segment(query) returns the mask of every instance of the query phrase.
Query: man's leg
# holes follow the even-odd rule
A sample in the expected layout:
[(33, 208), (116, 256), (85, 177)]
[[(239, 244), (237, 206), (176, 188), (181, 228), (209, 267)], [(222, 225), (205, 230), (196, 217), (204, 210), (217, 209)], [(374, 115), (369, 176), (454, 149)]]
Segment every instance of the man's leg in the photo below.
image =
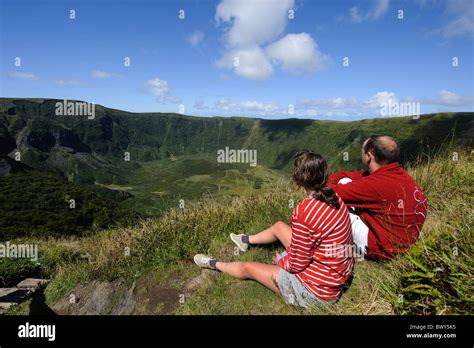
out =
[(359, 260), (363, 260), (367, 251), (368, 243), (368, 238), (369, 228), (365, 224), (360, 218), (359, 216), (354, 213), (350, 211), (350, 217), (352, 228), (352, 233), (354, 245), (356, 246), (356, 252), (354, 256), (358, 258)]
[[(349, 207), (350, 218), (351, 220), (353, 240), (355, 245), (357, 249), (356, 251), (356, 255), (359, 260), (363, 260), (366, 253), (368, 242), (368, 237), (369, 229), (360, 218), (359, 216), (355, 214), (353, 208)], [(349, 178), (345, 177), (338, 181), (338, 184), (346, 184), (353, 181)]]
[(292, 231), (290, 226), (281, 221), (279, 221), (269, 228), (254, 235), (248, 235), (250, 244), (269, 244), (274, 242), (278, 240), (287, 248), (291, 243), (291, 237)]
[(224, 262), (216, 261), (216, 267), (217, 269), (234, 277), (240, 279), (251, 279), (257, 281), (278, 294), (280, 294), (280, 291), (278, 287), (278, 273), (281, 268), (277, 266), (254, 262)]

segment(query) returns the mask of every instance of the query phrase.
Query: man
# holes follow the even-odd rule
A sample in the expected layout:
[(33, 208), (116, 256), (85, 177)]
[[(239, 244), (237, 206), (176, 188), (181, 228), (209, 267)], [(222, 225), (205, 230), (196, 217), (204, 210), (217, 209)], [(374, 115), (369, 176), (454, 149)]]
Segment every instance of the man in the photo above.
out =
[(329, 184), (342, 199), (351, 209), (351, 218), (354, 243), (367, 259), (377, 260), (392, 259), (396, 254), (404, 253), (417, 241), (427, 214), (427, 200), (422, 190), (412, 177), (402, 169), (398, 161), (399, 147), (396, 141), (388, 136), (371, 136), (362, 144), (362, 161), (368, 170), (349, 172), (341, 171), (330, 176)]

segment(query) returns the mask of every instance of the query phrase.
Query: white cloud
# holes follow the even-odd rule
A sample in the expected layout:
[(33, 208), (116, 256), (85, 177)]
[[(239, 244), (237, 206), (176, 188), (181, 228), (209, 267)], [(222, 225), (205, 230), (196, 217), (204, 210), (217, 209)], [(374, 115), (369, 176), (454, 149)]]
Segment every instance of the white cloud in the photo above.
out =
[(168, 82), (164, 80), (158, 78), (154, 78), (146, 81), (144, 91), (146, 93), (155, 97), (162, 102), (180, 103), (180, 99), (176, 97), (169, 95), (170, 89)]
[(326, 65), (329, 59), (327, 55), (323, 54), (316, 43), (309, 34), (303, 32), (299, 34), (289, 34), (266, 48), (267, 55), (271, 58), (285, 70), (293, 72), (314, 72), (323, 69)]
[(54, 81), (54, 83), (59, 87), (72, 87), (81, 85), (81, 81), (74, 79), (64, 80), (66, 79), (59, 79)]
[[(291, 72), (314, 72), (322, 68), (326, 56), (320, 52), (317, 44), (308, 33), (290, 34), (276, 41), (283, 33), (287, 25), (289, 10), (293, 8), (295, 0), (223, 0), (217, 6), (215, 17), (218, 26), (224, 27), (224, 45), (225, 51), (220, 59), (216, 63), (217, 67), (231, 69), (237, 74), (246, 78), (261, 80), (266, 79), (272, 75), (275, 67), (279, 66), (284, 70)], [(238, 65), (235, 64), (235, 58), (238, 58)]]
[(474, 36), (474, 5), (471, 0), (415, 0), (415, 4), (421, 8), (430, 7), (439, 7), (446, 4), (444, 14), (448, 22), (443, 26), (434, 30), (434, 32), (440, 34), (444, 37), (449, 39), (450, 38), (464, 36)]
[(349, 10), (352, 22), (356, 23), (360, 23), (366, 21), (375, 20), (380, 18), (385, 15), (388, 10), (389, 6), (389, 0), (376, 0), (374, 4), (373, 8), (365, 11), (361, 10), (356, 5)]
[(120, 77), (121, 75), (104, 71), (102, 70), (93, 70), (92, 72), (92, 76), (93, 78), (104, 79), (108, 79), (114, 77)]
[(263, 115), (269, 114), (273, 114), (280, 111), (280, 107), (278, 104), (272, 103), (265, 103), (259, 102), (252, 100), (240, 102), (237, 107), (245, 110), (254, 111), (258, 112)]
[(228, 24), (225, 35), (227, 45), (231, 47), (243, 47), (264, 44), (269, 42), (282, 33), (285, 29), (288, 17), (288, 11), (294, 6), (294, 0), (223, 0), (218, 5), (216, 9), (215, 19), (218, 25), (223, 24)]
[(427, 104), (428, 103), (436, 105), (449, 106), (467, 106), (474, 107), (474, 96), (466, 96), (458, 94), (445, 90), (440, 90), (438, 94), (437, 98), (424, 100)]
[(264, 116), (275, 115), (284, 115), (285, 112), (282, 108), (278, 103), (270, 102), (262, 102), (254, 100), (235, 101), (225, 98), (221, 98), (213, 103), (213, 105), (207, 105), (202, 101), (196, 101), (193, 108), (200, 110), (209, 110), (216, 113), (220, 113), (231, 114), (235, 115), (238, 114), (247, 114)]
[(374, 107), (376, 108), (381, 107), (385, 105), (396, 103), (398, 102), (398, 98), (395, 95), (395, 93), (386, 91), (381, 91), (383, 92), (378, 92), (369, 99), (370, 100), (363, 101), (363, 104), (367, 105), (367, 107)]
[(307, 116), (311, 114), (318, 116), (330, 117), (335, 116), (359, 116), (364, 115), (383, 116), (383, 111), (385, 107), (399, 103), (399, 101), (395, 93), (386, 91), (380, 91), (369, 98), (360, 100), (354, 97), (340, 97), (321, 99), (303, 99), (298, 101), (295, 106), (295, 113), (299, 116)]
[(472, 0), (449, 0), (447, 3), (447, 7), (446, 11), (448, 15), (452, 17), (452, 20), (445, 26), (441, 30), (443, 36), (448, 38), (453, 37), (467, 35), (474, 35), (474, 5)]
[(221, 68), (227, 68), (232, 69), (239, 75), (247, 78), (261, 80), (268, 78), (273, 72), (273, 68), (263, 50), (257, 46), (246, 49), (235, 49), (228, 52), (215, 64)]
[(157, 97), (164, 97), (169, 91), (169, 89), (168, 82), (160, 79), (158, 78), (153, 78), (155, 79), (148, 80), (146, 81), (145, 86), (146, 91), (150, 94)]
[(273, 103), (268, 103), (260, 102), (253, 100), (242, 101), (236, 102), (226, 99), (219, 99), (214, 105), (214, 109), (219, 111), (230, 112), (256, 112), (261, 115), (265, 115), (272, 114), (281, 109), (277, 104)]
[(322, 99), (303, 99), (298, 102), (296, 107), (306, 109), (308, 108), (331, 109), (375, 109), (387, 104), (390, 103), (399, 102), (394, 92), (382, 91), (377, 93), (367, 99), (359, 100), (353, 97), (347, 97), (345, 98), (341, 97)]
[(33, 80), (37, 79), (36, 75), (32, 73), (24, 72), (9, 72), (8, 75), (9, 77), (14, 78), (24, 79), (29, 80)]
[(198, 46), (203, 40), (205, 36), (205, 35), (203, 32), (199, 31), (194, 31), (187, 39), (187, 41), (194, 47)]
[(341, 97), (322, 99), (301, 99), (295, 105), (295, 113), (299, 116), (307, 116), (311, 114), (318, 116), (324, 115), (325, 116), (336, 115), (341, 116), (345, 114), (352, 116), (383, 116), (384, 109), (391, 106), (398, 106), (400, 110), (411, 110), (416, 109), (415, 105), (409, 105), (406, 103), (419, 103), (420, 109), (427, 106), (464, 107), (468, 107), (469, 110), (474, 108), (474, 96), (467, 96), (444, 90), (440, 90), (434, 98), (420, 98), (408, 96), (400, 98), (393, 92), (385, 91), (381, 91), (366, 99), (359, 99), (352, 97)]
[(285, 105), (275, 102), (264, 102), (256, 100), (250, 100), (236, 101), (225, 98), (220, 99), (208, 105), (203, 100), (195, 102), (194, 108), (209, 113), (226, 115), (259, 116), (270, 116), (274, 118), (310, 118), (329, 119), (342, 118), (351, 119), (373, 117), (395, 117), (421, 114), (424, 110), (433, 110), (433, 106), (443, 106), (452, 111), (462, 107), (465, 112), (474, 109), (474, 96), (466, 96), (445, 90), (440, 90), (434, 98), (398, 97), (394, 92), (386, 91), (380, 91), (367, 98), (360, 99), (353, 97), (339, 97), (320, 99), (300, 99), (294, 103), (294, 113), (289, 114), (289, 105)]
[(433, 97), (423, 97), (419, 98), (411, 96), (404, 97), (401, 101), (418, 102), (424, 105), (430, 105), (459, 108), (460, 107), (467, 107), (473, 110), (474, 106), (474, 96), (464, 95), (453, 92), (446, 90), (441, 90)]

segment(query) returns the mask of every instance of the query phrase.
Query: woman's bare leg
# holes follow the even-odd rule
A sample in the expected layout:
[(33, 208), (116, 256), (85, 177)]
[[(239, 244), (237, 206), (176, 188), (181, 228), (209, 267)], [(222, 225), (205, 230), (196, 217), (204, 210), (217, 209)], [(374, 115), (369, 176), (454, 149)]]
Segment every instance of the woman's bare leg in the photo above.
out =
[(277, 266), (254, 262), (223, 262), (217, 261), (216, 264), (217, 269), (234, 277), (240, 279), (251, 279), (257, 281), (278, 294), (280, 294), (278, 286), (278, 274), (280, 267)]
[(281, 221), (279, 221), (267, 229), (254, 235), (249, 235), (249, 240), (250, 244), (269, 244), (274, 242), (278, 240), (287, 248), (291, 243), (291, 237), (292, 231), (290, 226)]

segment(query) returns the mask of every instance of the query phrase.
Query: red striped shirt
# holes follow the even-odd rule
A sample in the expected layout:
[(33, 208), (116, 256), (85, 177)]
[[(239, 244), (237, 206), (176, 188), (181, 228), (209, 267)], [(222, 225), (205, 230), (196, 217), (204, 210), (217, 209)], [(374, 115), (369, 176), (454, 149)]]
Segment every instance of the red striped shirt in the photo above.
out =
[(339, 298), (342, 293), (342, 288), (352, 272), (354, 263), (352, 250), (353, 244), (351, 223), (347, 207), (338, 195), (340, 206), (338, 210), (312, 197), (307, 197), (294, 209), (291, 221), (292, 234), (291, 243), (287, 250), (287, 255), (279, 260), (279, 265), (290, 273), (294, 273), (298, 280), (311, 292), (320, 299), (327, 300), (333, 300)]

